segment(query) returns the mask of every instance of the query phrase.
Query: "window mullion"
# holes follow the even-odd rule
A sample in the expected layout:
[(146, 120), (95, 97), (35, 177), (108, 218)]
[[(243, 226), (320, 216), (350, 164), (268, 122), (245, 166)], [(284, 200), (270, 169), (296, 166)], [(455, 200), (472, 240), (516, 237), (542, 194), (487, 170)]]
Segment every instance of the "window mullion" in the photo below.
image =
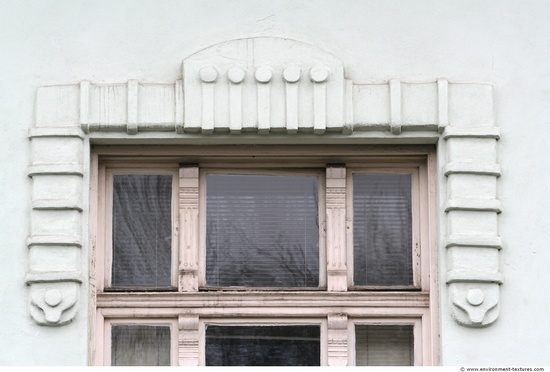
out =
[(198, 261), (199, 239), (199, 168), (196, 166), (182, 166), (179, 171), (179, 227), (180, 231), (179, 252), (179, 291), (190, 292), (198, 290)]
[(328, 344), (327, 348), (328, 360), (328, 366), (346, 366), (348, 363), (348, 316), (345, 314), (328, 314)]
[(200, 361), (199, 338), (199, 315), (180, 314), (178, 320), (178, 326), (179, 330), (178, 335), (178, 349), (177, 353), (180, 366), (198, 366)]
[(346, 168), (342, 165), (327, 165), (326, 172), (326, 233), (327, 265), (327, 287), (328, 291), (347, 291), (346, 239)]

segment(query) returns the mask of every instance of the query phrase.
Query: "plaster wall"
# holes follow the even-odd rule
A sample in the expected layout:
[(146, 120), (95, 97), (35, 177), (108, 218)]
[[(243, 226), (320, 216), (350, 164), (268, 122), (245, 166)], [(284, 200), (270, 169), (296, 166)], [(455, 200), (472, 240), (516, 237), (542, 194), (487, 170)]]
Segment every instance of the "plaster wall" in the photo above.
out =
[[(0, 51), (0, 186), (0, 316), (0, 365), (87, 365), (87, 291), (82, 291), (78, 315), (71, 324), (60, 328), (37, 326), (30, 317), (27, 302), (28, 293), (24, 278), (29, 266), (29, 254), (25, 243), (30, 226), (30, 206), (31, 180), (26, 176), (30, 155), (28, 131), (34, 120), (36, 87), (46, 84), (75, 84), (82, 80), (113, 83), (136, 79), (142, 82), (172, 82), (181, 77), (181, 59), (213, 44), (232, 39), (260, 36), (288, 37), (318, 46), (338, 56), (344, 63), (347, 77), (358, 83), (385, 82), (390, 79), (400, 79), (405, 82), (432, 82), (441, 77), (457, 82), (486, 82), (494, 85), (496, 121), (501, 130), (497, 156), (502, 170), (498, 193), (504, 208), (499, 217), (500, 235), (504, 243), (500, 256), (504, 283), (501, 287), (501, 307), (499, 319), (489, 327), (477, 329), (462, 327), (452, 319), (446, 300), (446, 285), (441, 285), (441, 364), (446, 365), (549, 365), (550, 324), (546, 316), (550, 301), (547, 290), (550, 274), (546, 267), (550, 260), (547, 196), (550, 192), (549, 149), (545, 144), (550, 114), (550, 23), (550, 4), (544, 0), (516, 1), (336, 1), (150, 1), (0, 1)], [(440, 263), (445, 266), (445, 251), (440, 247)], [(84, 257), (81, 271), (86, 274), (88, 262)], [(85, 246), (81, 253), (85, 258), (89, 252)], [(440, 147), (439, 156), (446, 156)]]

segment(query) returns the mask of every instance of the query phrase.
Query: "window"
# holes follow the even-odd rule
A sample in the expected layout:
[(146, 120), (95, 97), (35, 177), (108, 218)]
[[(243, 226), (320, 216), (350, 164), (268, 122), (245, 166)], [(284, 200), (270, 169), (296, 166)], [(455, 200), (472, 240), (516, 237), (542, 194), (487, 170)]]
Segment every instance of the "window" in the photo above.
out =
[(430, 288), (434, 226), (432, 222), (434, 153), (431, 147), (321, 146), (184, 146), (176, 147), (95, 147), (93, 165), (96, 180), (94, 194), (98, 226), (92, 226), (92, 239), (97, 243), (91, 267), (95, 286), (91, 300), (94, 307), (92, 351), (95, 364), (130, 365), (335, 365), (429, 365), (435, 361), (435, 294)]

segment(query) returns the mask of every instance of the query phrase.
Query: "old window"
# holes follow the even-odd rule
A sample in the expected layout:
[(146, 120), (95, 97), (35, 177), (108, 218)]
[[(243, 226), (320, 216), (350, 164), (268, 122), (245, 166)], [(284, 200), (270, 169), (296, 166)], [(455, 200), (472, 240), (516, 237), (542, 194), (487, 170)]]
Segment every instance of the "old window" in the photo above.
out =
[(432, 149), (428, 147), (387, 148), (368, 146), (195, 147), (184, 146), (159, 148), (103, 147), (95, 148), (97, 227), (93, 233), (97, 248), (92, 267), (97, 285), (92, 301), (95, 306), (95, 338), (91, 346), (96, 364), (131, 365), (197, 364), (202, 365), (320, 365), (335, 364), (378, 365), (430, 365), (434, 355), (432, 329), (433, 297), (430, 290), (431, 252), (430, 197)]

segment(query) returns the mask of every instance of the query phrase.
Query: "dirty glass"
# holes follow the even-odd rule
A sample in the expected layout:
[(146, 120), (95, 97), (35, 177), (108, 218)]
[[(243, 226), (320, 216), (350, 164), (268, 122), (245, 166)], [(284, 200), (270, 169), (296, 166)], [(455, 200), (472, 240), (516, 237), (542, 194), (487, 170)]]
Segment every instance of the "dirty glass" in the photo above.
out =
[(206, 348), (205, 353), (207, 366), (320, 366), (320, 327), (313, 325), (298, 325), (294, 326), (206, 326)]
[(166, 366), (170, 365), (170, 326), (141, 325), (113, 325), (111, 331), (111, 364), (114, 366)]
[(355, 325), (355, 332), (356, 346), (356, 366), (410, 366), (414, 365), (414, 356), (413, 325)]

